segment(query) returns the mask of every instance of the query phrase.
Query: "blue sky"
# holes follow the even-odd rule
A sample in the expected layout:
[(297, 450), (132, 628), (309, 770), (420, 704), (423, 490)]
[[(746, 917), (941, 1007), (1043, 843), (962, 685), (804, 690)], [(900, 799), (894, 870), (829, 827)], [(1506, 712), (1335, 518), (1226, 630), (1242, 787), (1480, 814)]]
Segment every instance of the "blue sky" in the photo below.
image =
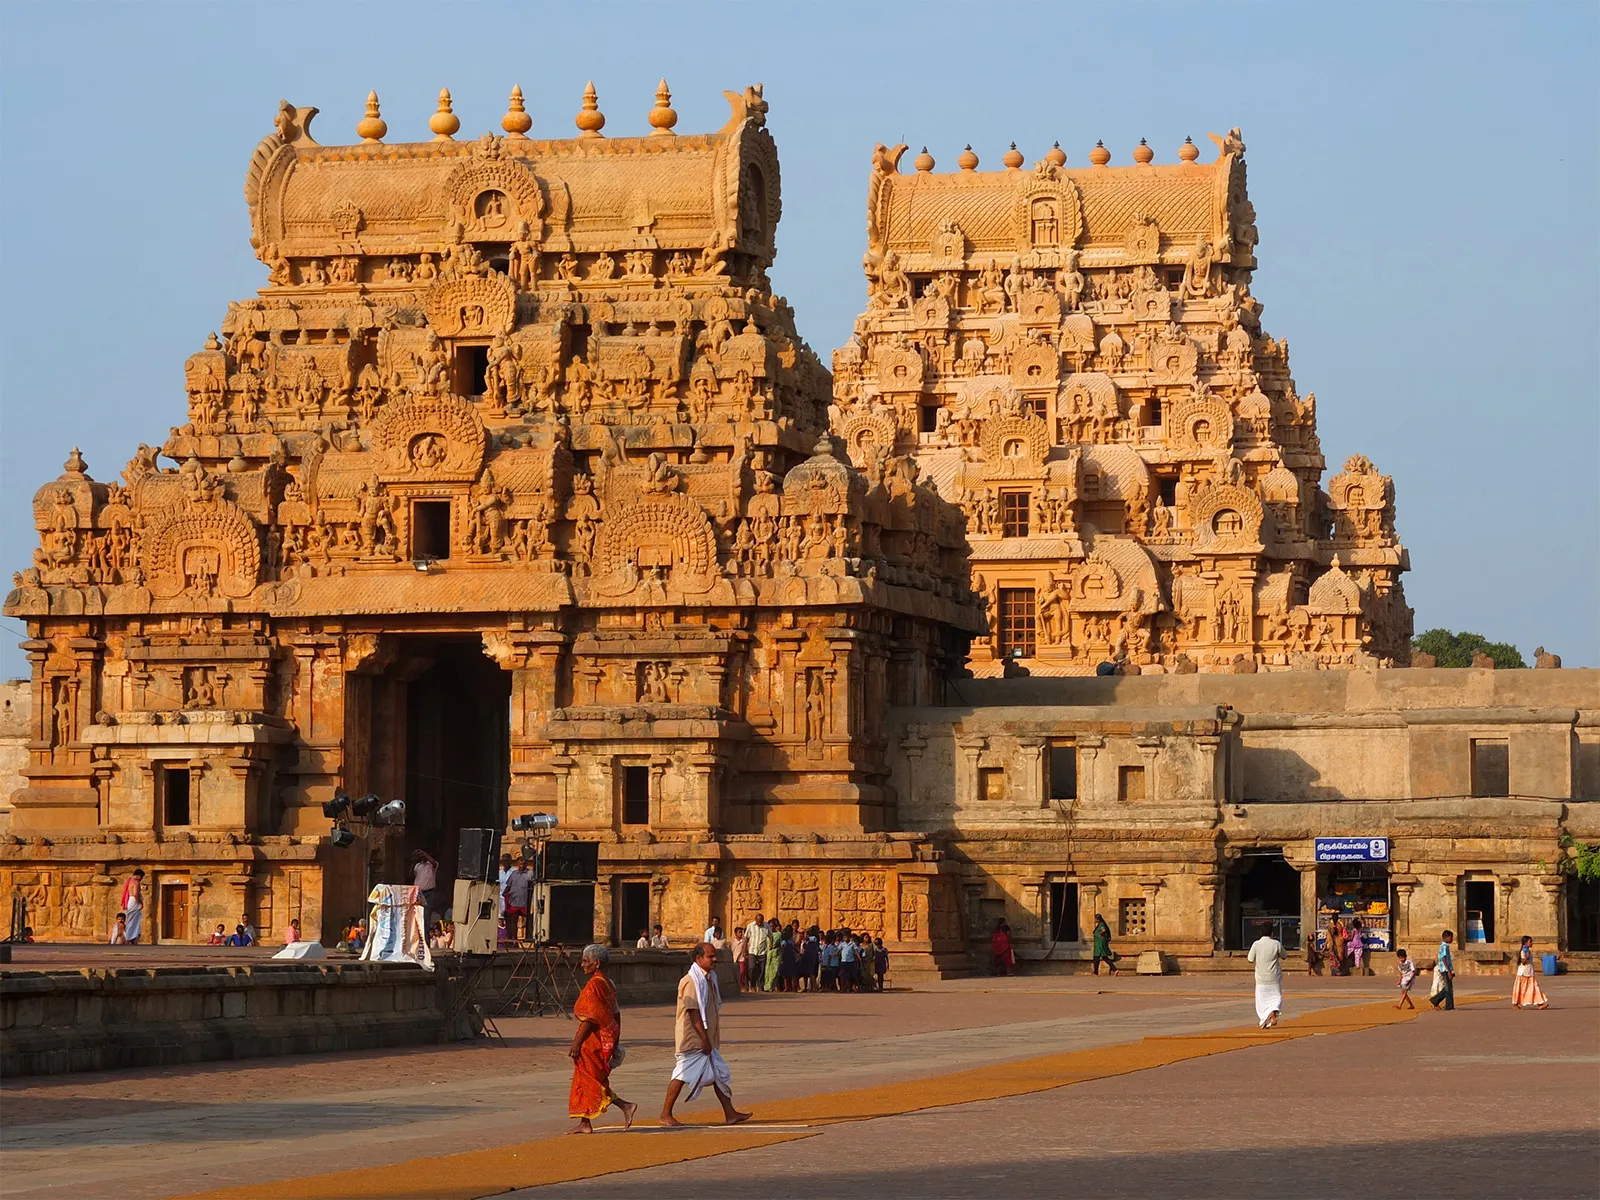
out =
[[(1591, 3), (1378, 5), (758, 4), (169, 4), (7, 3), (0, 16), (0, 568), (26, 567), (34, 544), (28, 498), (78, 443), (98, 479), (115, 479), (140, 441), (156, 443), (185, 418), (181, 363), (266, 274), (248, 248), (243, 173), (280, 97), (322, 109), (313, 130), (322, 143), (352, 142), (368, 88), (379, 90), (392, 141), (424, 139), (439, 87), (450, 86), (466, 137), (498, 126), (511, 84), (521, 84), (537, 137), (570, 136), (585, 80), (595, 80), (610, 135), (643, 134), (658, 78), (670, 80), (681, 132), (716, 129), (728, 115), (721, 91), (763, 81), (782, 160), (784, 212), (774, 279), (825, 362), (861, 309), (866, 176), (874, 142), (926, 144), (945, 170), (968, 141), (990, 167), (1013, 140), (1033, 160), (1058, 139), (1076, 166), (1098, 138), (1124, 163), (1142, 136), (1169, 162), (1185, 136), (1243, 127), (1261, 238), (1255, 288), (1269, 333), (1289, 341), (1299, 391), (1315, 393), (1329, 468), (1361, 451), (1397, 481), (1399, 527), (1414, 564), (1405, 584), (1420, 629), (1441, 625), (1562, 653), (1568, 665), (1600, 665), (1600, 235), (1599, 6)], [(25, 673), (17, 622), (0, 624), (0, 677)]]

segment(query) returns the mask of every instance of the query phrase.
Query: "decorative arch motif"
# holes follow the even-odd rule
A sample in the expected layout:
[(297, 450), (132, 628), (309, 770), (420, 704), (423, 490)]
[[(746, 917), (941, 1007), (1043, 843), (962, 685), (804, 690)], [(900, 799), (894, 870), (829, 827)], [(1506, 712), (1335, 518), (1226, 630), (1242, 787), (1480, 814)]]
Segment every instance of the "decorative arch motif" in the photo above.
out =
[(249, 595), (259, 582), (261, 552), (258, 531), (253, 521), (229, 502), (218, 502), (207, 508), (185, 511), (147, 531), (142, 540), (143, 567), (152, 596), (168, 600), (185, 593), (238, 599)]
[(1059, 381), (1060, 369), (1060, 356), (1058, 350), (1050, 343), (1029, 343), (1017, 350), (1012, 357), (1012, 379), (1015, 386), (1022, 388), (1054, 388)]
[(1136, 589), (1128, 589), (1114, 565), (1096, 550), (1073, 570), (1069, 577), (1073, 610), (1118, 612), (1133, 609), (1136, 605)]
[(1237, 485), (1225, 484), (1209, 488), (1199, 494), (1189, 507), (1189, 519), (1196, 536), (1195, 549), (1202, 552), (1243, 551), (1259, 546), (1264, 513), (1260, 500), (1250, 489)]
[[(476, 157), (463, 163), (452, 172), (445, 184), (451, 220), (460, 223), (467, 240), (510, 241), (519, 222), (526, 221), (533, 237), (538, 239), (545, 210), (544, 196), (536, 177), (517, 161), (506, 158), (488, 160)], [(497, 193), (505, 198), (499, 213), (485, 213), (483, 200), (491, 193)]]
[(888, 453), (892, 451), (897, 437), (897, 428), (892, 418), (885, 413), (856, 412), (844, 420), (840, 428), (840, 433), (852, 462), (858, 467), (863, 467), (873, 458), (876, 452)]
[(991, 419), (985, 423), (981, 438), (981, 444), (985, 459), (985, 474), (991, 477), (998, 475), (1035, 475), (1040, 473), (1050, 448), (1049, 430), (1045, 421), (1031, 414), (1015, 414)]
[(486, 337), (510, 331), (515, 319), (515, 288), (506, 276), (496, 273), (485, 276), (468, 276), (439, 282), (432, 287), (424, 298), (423, 305), (429, 326), (441, 337)]
[(782, 487), (784, 512), (791, 515), (806, 514), (840, 514), (849, 512), (851, 491), (865, 492), (864, 481), (841, 462), (832, 456), (830, 439), (824, 437), (818, 444), (816, 454), (794, 467), (785, 475)]
[(711, 589), (719, 574), (716, 536), (700, 505), (684, 494), (665, 494), (604, 512), (593, 552), (594, 572), (592, 588), (598, 595), (622, 596), (654, 581), (665, 591), (698, 595)]
[(1120, 405), (1116, 385), (1109, 375), (1098, 372), (1080, 372), (1069, 375), (1058, 392), (1057, 410), (1061, 413), (1107, 416), (1113, 417), (1120, 414)]
[(1172, 444), (1179, 449), (1210, 454), (1231, 447), (1234, 434), (1234, 421), (1227, 404), (1221, 400), (1211, 396), (1187, 396), (1176, 403), (1167, 419), (1167, 425)]
[(1017, 252), (1025, 254), (1040, 250), (1066, 249), (1076, 245), (1083, 231), (1081, 197), (1077, 188), (1065, 174), (1051, 164), (1040, 164), (1017, 193), (1014, 208)]
[(1330, 568), (1313, 583), (1309, 590), (1307, 607), (1314, 613), (1325, 615), (1358, 615), (1361, 610), (1362, 595), (1360, 587), (1342, 568), (1336, 556)]
[(485, 453), (487, 434), (474, 406), (455, 396), (432, 397), (412, 396), (384, 405), (372, 426), (373, 447), (384, 459), (384, 479), (405, 478), (421, 474), (430, 478), (476, 479)]
[(1142, 458), (1129, 446), (1098, 444), (1084, 447), (1082, 453), (1083, 494), (1085, 499), (1133, 501), (1144, 501), (1150, 493), (1150, 473)]
[(925, 363), (920, 352), (908, 342), (899, 345), (891, 344), (882, 347), (875, 356), (875, 377), (882, 392), (916, 392), (922, 390), (925, 372)]

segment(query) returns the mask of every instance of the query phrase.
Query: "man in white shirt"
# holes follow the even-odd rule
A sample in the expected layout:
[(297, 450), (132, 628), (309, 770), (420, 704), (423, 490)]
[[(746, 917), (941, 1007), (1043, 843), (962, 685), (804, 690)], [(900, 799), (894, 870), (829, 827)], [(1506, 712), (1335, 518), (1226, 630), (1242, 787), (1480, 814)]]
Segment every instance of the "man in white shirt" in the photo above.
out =
[(702, 940), (711, 943), (719, 949), (726, 943), (723, 936), (720, 918), (713, 916), (708, 926), (704, 932)]
[(762, 990), (762, 982), (765, 977), (765, 961), (769, 943), (769, 933), (761, 915), (759, 912), (746, 928), (748, 977), (754, 990)]
[(661, 925), (656, 923), (653, 930), (653, 935), (650, 939), (649, 944), (650, 948), (657, 950), (666, 950), (670, 949), (670, 945)]
[(1248, 953), (1248, 960), (1255, 965), (1255, 1002), (1260, 1028), (1272, 1028), (1279, 1022), (1282, 1006), (1282, 964), (1285, 952), (1281, 943), (1269, 934), (1263, 934), (1251, 947)]

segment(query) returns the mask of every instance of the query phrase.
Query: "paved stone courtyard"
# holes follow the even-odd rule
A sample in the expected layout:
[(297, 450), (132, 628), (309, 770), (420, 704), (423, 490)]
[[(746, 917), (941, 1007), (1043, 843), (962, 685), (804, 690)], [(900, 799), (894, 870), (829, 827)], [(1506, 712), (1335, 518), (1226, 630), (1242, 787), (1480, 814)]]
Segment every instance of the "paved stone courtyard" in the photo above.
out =
[[(1510, 1009), (1508, 979), (1464, 980), (1458, 1012), (1236, 1049), (1223, 1037), (1199, 1056), (1139, 1070), (1141, 1047), (1253, 1025), (1248, 977), (973, 979), (884, 995), (764, 997), (729, 1004), (724, 1033), (739, 1099), (770, 1124), (741, 1134), (661, 1133), (543, 1141), (565, 1130), (570, 1024), (554, 1017), (503, 1022), (506, 1042), (18, 1080), (2, 1086), (5, 1196), (164, 1197), (238, 1187), (242, 1195), (483, 1195), (506, 1190), (439, 1156), (505, 1150), (512, 1159), (582, 1161), (554, 1184), (520, 1193), (643, 1198), (677, 1190), (768, 1196), (991, 1196), (1056, 1190), (1091, 1196), (1575, 1196), (1600, 1194), (1600, 980), (1570, 976), (1548, 981), (1554, 1007), (1540, 1014)], [(1035, 1058), (1104, 1048), (1105, 1075), (1058, 1088), (1047, 1075), (1002, 1098), (936, 1107), (939, 1082), (964, 1071), (969, 1079)], [(629, 1059), (614, 1083), (653, 1117), (670, 1071), (670, 1009), (652, 1006), (624, 1013)], [(1394, 996), (1388, 978), (1290, 980), (1288, 1017), (1369, 1012)], [(806, 1101), (866, 1087), (883, 1091), (870, 1114), (798, 1119)], [(693, 1145), (681, 1161), (582, 1179), (582, 1175), (641, 1163), (640, 1150)], [(304, 1178), (353, 1169), (365, 1171), (332, 1183)], [(380, 1171), (404, 1163), (399, 1190)]]

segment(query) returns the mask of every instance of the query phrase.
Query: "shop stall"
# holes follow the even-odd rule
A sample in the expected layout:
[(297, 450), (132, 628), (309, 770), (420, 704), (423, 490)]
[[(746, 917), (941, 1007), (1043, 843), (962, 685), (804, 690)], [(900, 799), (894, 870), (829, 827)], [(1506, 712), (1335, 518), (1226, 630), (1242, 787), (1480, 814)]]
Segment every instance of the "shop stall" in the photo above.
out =
[(1326, 956), (1330, 943), (1330, 930), (1336, 922), (1343, 928), (1347, 940), (1359, 932), (1368, 957), (1380, 951), (1391, 951), (1394, 947), (1390, 891), (1389, 848), (1388, 838), (1347, 837), (1314, 839), (1317, 865), (1317, 910), (1315, 944), (1318, 952)]

